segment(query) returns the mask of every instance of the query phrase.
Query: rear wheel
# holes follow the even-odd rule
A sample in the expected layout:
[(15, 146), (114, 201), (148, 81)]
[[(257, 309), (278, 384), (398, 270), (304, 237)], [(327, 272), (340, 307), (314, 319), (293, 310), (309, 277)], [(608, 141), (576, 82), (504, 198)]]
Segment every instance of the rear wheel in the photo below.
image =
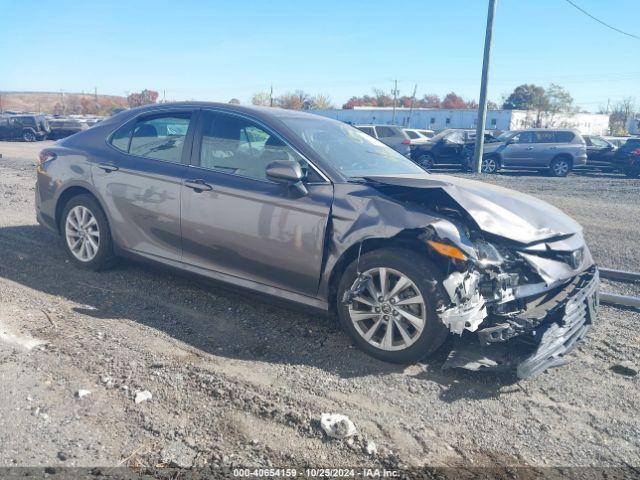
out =
[(409, 363), (414, 362), (432, 353), (442, 345), (448, 332), (436, 313), (439, 300), (444, 294), (436, 277), (435, 268), (427, 259), (410, 250), (391, 247), (367, 253), (347, 267), (341, 279), (338, 291), (338, 313), (342, 325), (360, 349), (381, 360), (397, 363)]
[(24, 141), (28, 142), (32, 142), (36, 141), (36, 136), (34, 132), (27, 130), (28, 131), (24, 131), (22, 137)]
[(549, 171), (552, 177), (565, 177), (571, 170), (571, 161), (566, 157), (558, 157), (553, 160), (550, 165)]
[(78, 195), (70, 200), (64, 208), (61, 220), (61, 230), (65, 249), (70, 259), (79, 267), (91, 270), (100, 270), (108, 268), (114, 263), (115, 257), (113, 250), (113, 244), (107, 219), (102, 209), (96, 200), (90, 195)]
[(632, 178), (636, 178), (640, 177), (640, 168), (638, 169), (633, 169), (629, 168), (624, 170), (624, 174), (628, 177)]
[(434, 166), (434, 158), (431, 154), (427, 153), (426, 154), (422, 154), (418, 159), (417, 161), (419, 165), (423, 167), (425, 170), (429, 170), (433, 168)]

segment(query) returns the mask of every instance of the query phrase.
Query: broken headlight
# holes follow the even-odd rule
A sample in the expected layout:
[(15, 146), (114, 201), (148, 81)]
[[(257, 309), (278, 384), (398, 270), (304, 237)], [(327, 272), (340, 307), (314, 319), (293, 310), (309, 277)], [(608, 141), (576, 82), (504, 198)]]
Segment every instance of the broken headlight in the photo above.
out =
[(486, 266), (493, 265), (499, 265), (503, 263), (504, 259), (496, 247), (492, 244), (483, 240), (478, 240), (480, 241), (476, 241), (474, 245), (477, 253), (479, 263)]

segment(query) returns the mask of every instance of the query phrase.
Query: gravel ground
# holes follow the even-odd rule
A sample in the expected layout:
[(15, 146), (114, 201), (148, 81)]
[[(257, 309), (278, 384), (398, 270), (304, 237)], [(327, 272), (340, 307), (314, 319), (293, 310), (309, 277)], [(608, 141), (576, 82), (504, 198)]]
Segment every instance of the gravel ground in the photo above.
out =
[[(234, 466), (483, 466), (640, 466), (640, 376), (632, 374), (640, 365), (639, 312), (604, 307), (586, 342), (572, 355), (573, 362), (528, 381), (515, 382), (511, 376), (440, 370), (445, 352), (427, 363), (403, 367), (378, 362), (356, 350), (330, 317), (159, 268), (129, 262), (103, 274), (77, 270), (69, 264), (56, 238), (35, 223), (33, 208), (34, 161), (42, 144), (0, 143), (0, 318), (0, 380), (4, 390), (0, 406), (0, 466)], [(564, 210), (582, 223), (595, 258), (603, 266), (640, 271), (637, 241), (640, 232), (639, 181), (613, 175), (586, 174), (562, 179), (504, 174), (480, 179), (539, 196)], [(352, 443), (327, 438), (318, 425), (323, 412), (347, 414), (360, 432)], [(144, 390), (153, 398), (136, 404), (135, 397)], [(366, 453), (367, 442), (376, 442), (377, 453)], [(630, 369), (615, 367), (624, 361)]]

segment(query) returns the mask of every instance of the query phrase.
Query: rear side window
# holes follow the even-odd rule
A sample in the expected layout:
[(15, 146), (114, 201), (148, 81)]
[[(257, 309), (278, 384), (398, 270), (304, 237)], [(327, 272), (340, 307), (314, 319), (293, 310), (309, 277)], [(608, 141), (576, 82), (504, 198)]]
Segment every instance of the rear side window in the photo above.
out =
[(417, 139), (421, 137), (416, 133), (417, 132), (412, 131), (405, 131), (405, 132), (409, 137), (411, 139)]
[(115, 132), (111, 139), (111, 144), (122, 152), (138, 156), (177, 163), (181, 162), (183, 148), (191, 117), (191, 113), (172, 113), (163, 115), (157, 115), (140, 119), (134, 124), (123, 127)]
[(557, 144), (558, 143), (569, 143), (573, 141), (575, 137), (574, 133), (573, 132), (565, 131), (557, 131), (559, 132), (555, 132), (555, 136)]
[(392, 137), (398, 135), (398, 134), (394, 128), (386, 126), (377, 126), (375, 127), (377, 134), (378, 138), (383, 138)]
[(375, 133), (373, 127), (358, 127), (361, 131), (373, 137), (375, 137)]
[(552, 132), (543, 131), (545, 132), (539, 131), (535, 133), (535, 142), (538, 143), (554, 143), (557, 141), (556, 138), (556, 133), (551, 131)]

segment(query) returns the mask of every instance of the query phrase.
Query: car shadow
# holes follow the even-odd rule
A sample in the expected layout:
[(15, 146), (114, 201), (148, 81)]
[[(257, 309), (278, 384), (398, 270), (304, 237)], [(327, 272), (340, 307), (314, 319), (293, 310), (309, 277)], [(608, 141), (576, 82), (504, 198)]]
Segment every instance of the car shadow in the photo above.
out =
[[(125, 260), (109, 271), (95, 272), (79, 269), (70, 263), (57, 237), (42, 227), (31, 225), (0, 228), (0, 277), (41, 292), (61, 297), (77, 304), (75, 311), (86, 316), (106, 320), (127, 319), (158, 330), (205, 353), (235, 359), (308, 366), (324, 370), (345, 379), (373, 375), (399, 374), (415, 368), (378, 361), (357, 349), (332, 317), (322, 312), (159, 266)], [(441, 369), (451, 346), (446, 344), (425, 364), (418, 364), (417, 373), (410, 373), (416, 378), (437, 383), (441, 388), (440, 398), (450, 403), (460, 399), (478, 399), (497, 396), (504, 393), (503, 388), (517, 382), (513, 375)]]

